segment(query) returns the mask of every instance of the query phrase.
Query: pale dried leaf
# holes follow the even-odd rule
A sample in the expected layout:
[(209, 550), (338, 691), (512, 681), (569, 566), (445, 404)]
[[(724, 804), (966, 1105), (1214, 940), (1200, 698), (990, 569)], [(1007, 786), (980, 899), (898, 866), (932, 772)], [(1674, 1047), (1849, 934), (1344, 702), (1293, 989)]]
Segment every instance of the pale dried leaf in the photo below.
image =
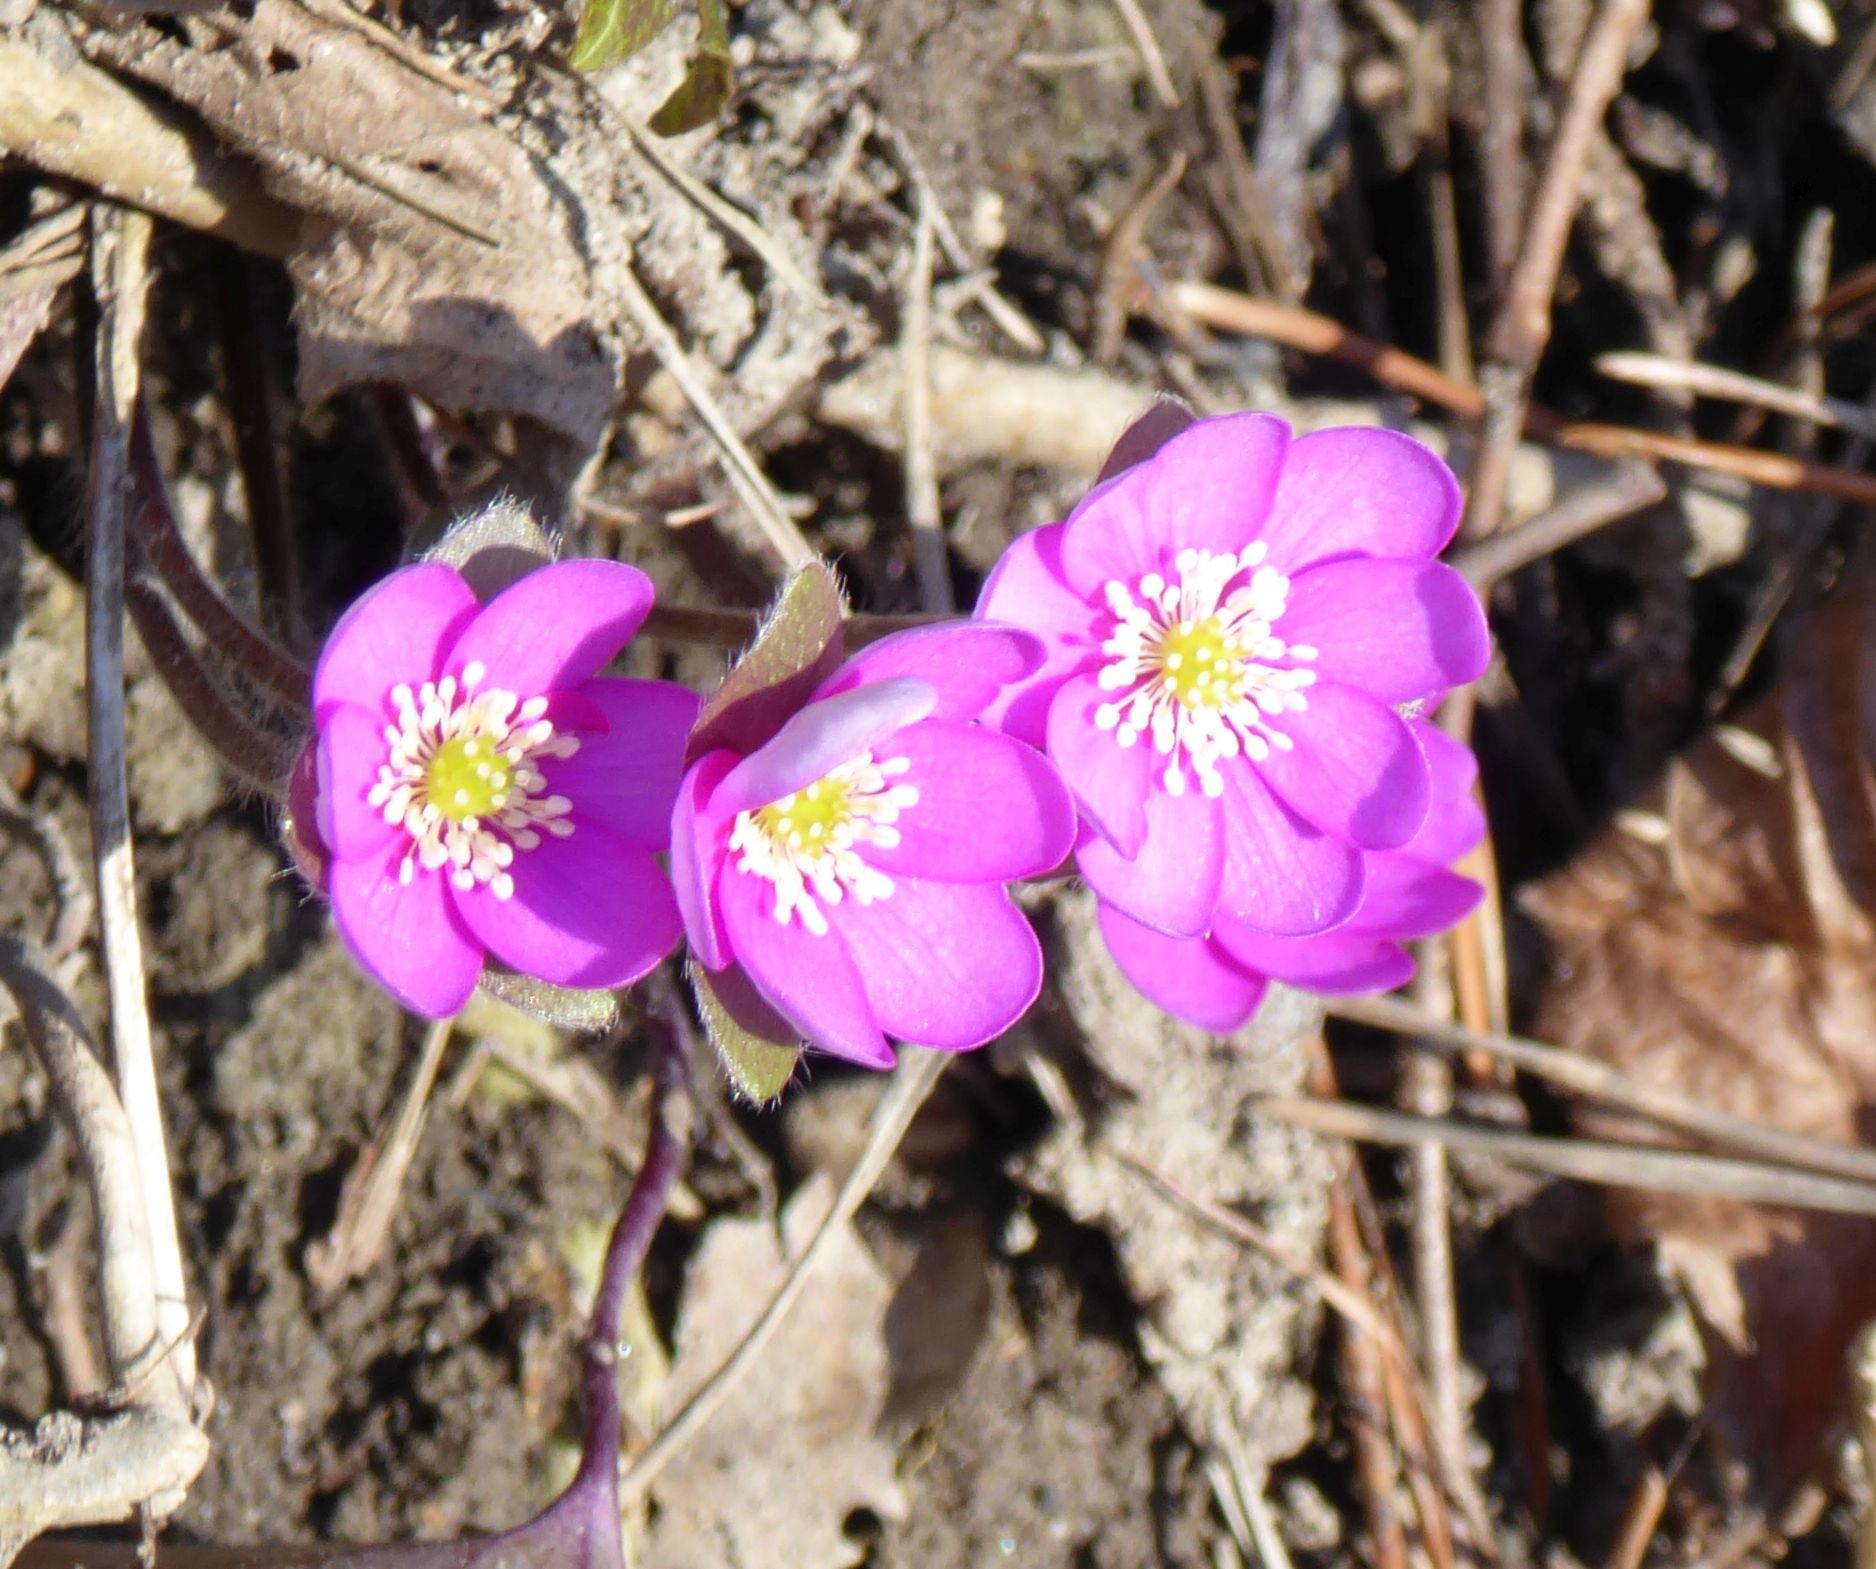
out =
[[(891, 1448), (877, 1434), (891, 1376), (884, 1327), (891, 1294), (886, 1276), (850, 1228), (832, 1246), (755, 1370), (739, 1384), (705, 1429), (666, 1469), (654, 1490), (660, 1513), (641, 1569), (692, 1569), (703, 1562), (725, 1569), (838, 1569), (859, 1561), (864, 1549), (843, 1535), (842, 1524), (856, 1508), (899, 1519), (904, 1509)], [(688, 1274), (678, 1328), (676, 1366), (664, 1401), (676, 1410), (722, 1363), (782, 1282), (788, 1268), (771, 1227), (759, 1220), (718, 1219), (706, 1233)], [(782, 1228), (791, 1254), (799, 1254), (832, 1200), (833, 1183), (818, 1176), (803, 1185), (783, 1211)]]

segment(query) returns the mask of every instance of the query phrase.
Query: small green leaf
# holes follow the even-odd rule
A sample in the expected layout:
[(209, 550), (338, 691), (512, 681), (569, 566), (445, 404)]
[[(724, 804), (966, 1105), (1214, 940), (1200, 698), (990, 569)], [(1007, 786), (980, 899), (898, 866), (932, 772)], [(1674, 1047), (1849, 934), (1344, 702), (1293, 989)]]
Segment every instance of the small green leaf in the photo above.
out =
[(802, 1054), (800, 1042), (779, 1042), (745, 1027), (731, 1013), (703, 967), (693, 962), (688, 967), (688, 976), (699, 1005), (699, 1011), (709, 1037), (735, 1090), (755, 1104), (766, 1104), (778, 1098), (791, 1079)]
[(668, 137), (701, 128), (717, 118), (732, 97), (735, 86), (733, 64), (727, 52), (721, 53), (705, 48), (690, 62), (686, 75), (649, 120), (650, 128), (658, 135)]
[(596, 72), (629, 58), (671, 23), (676, 13), (678, 0), (587, 0), (569, 62), (576, 71)]
[(801, 568), (789, 581), (750, 647), (704, 704), (687, 744), (687, 761), (725, 746), (747, 754), (765, 743), (840, 663), (843, 653), (842, 597), (833, 571), (818, 561)]
[(502, 1003), (557, 1027), (595, 1034), (610, 1027), (619, 1015), (618, 997), (611, 991), (574, 989), (553, 985), (537, 978), (487, 968), (478, 982), (479, 989)]

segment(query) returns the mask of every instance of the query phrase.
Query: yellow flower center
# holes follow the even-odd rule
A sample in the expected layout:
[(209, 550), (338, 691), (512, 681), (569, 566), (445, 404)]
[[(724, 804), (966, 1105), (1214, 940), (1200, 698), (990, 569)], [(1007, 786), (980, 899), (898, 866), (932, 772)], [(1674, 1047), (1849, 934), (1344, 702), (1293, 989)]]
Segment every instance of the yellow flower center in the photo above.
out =
[(456, 823), (493, 814), (505, 803), (513, 775), (511, 767), (488, 740), (478, 735), (451, 739), (439, 747), (429, 764), (424, 781), (428, 798), (445, 817)]
[(1238, 699), (1247, 680), (1243, 662), (1247, 651), (1239, 640), (1230, 635), (1221, 618), (1215, 614), (1198, 621), (1176, 623), (1165, 632), (1158, 645), (1158, 665), (1162, 679), (1175, 698), (1187, 708), (1221, 709)]

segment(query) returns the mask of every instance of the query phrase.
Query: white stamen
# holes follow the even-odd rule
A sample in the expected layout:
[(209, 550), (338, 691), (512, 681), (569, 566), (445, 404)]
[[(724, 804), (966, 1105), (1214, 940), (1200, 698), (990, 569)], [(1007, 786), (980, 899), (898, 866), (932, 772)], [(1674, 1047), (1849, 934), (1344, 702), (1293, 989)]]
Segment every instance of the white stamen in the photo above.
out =
[(870, 751), (836, 768), (803, 789), (759, 809), (737, 814), (728, 847), (740, 853), (736, 869), (764, 878), (776, 888), (775, 920), (784, 925), (797, 918), (810, 934), (823, 937), (830, 928), (822, 905), (839, 904), (849, 893), (862, 907), (892, 895), (893, 880), (865, 860), (858, 849), (868, 843), (890, 849), (902, 839), (893, 823), (920, 800), (916, 787), (890, 782), (910, 769), (910, 759), (901, 756), (876, 763)]
[[(400, 682), (389, 694), (397, 720), (382, 731), (390, 753), (366, 799), (390, 823), (404, 827), (412, 842), (398, 869), (399, 884), (409, 886), (417, 869), (446, 872), (455, 887), (465, 892), (484, 886), (500, 901), (512, 898), (515, 884), (508, 870), (517, 853), (538, 847), (541, 829), (560, 839), (572, 835), (571, 802), (563, 795), (543, 795), (547, 781), (531, 763), (543, 758), (570, 759), (581, 747), (577, 737), (559, 734), (544, 716), (548, 701), (540, 696), (523, 703), (516, 694), (498, 689), (478, 690), (488, 671), (480, 661), (471, 661), (459, 675), (413, 688)], [(432, 796), (431, 770), (440, 752), (451, 744), (486, 792), (486, 808), (478, 814), (464, 811), (476, 797), (461, 784), (452, 789), (447, 812)]]
[(1266, 562), (1267, 546), (1260, 540), (1234, 555), (1189, 548), (1178, 552), (1171, 581), (1157, 572), (1144, 575), (1133, 590), (1118, 579), (1104, 584), (1103, 596), (1117, 621), (1101, 648), (1108, 657), (1096, 676), (1099, 689), (1116, 696), (1095, 708), (1094, 723), (1126, 749), (1149, 737), (1156, 753), (1168, 759), (1160, 778), (1169, 794), (1182, 795), (1191, 772), (1205, 796), (1217, 798), (1224, 788), (1219, 762), (1241, 756), (1256, 764), (1295, 745), (1279, 726), (1283, 715), (1307, 709), (1304, 690), (1316, 681), (1316, 671), (1300, 668), (1320, 657), (1315, 647), (1286, 644), (1273, 630), (1286, 609), (1291, 580)]

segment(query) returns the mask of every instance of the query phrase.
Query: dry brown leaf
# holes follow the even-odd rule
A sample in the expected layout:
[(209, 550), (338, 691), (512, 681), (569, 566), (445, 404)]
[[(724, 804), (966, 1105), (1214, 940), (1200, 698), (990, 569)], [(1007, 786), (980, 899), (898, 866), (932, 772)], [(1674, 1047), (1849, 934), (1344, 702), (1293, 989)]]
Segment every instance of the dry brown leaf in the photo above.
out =
[(307, 216), (288, 264), (298, 289), (301, 394), (312, 401), (360, 381), (392, 379), (449, 408), (504, 410), (533, 417), (588, 449), (604, 428), (614, 405), (618, 360), (589, 325), (588, 271), (576, 244), (572, 211), (493, 113), (486, 91), (442, 77), (438, 68), (399, 52), (358, 22), (285, 0), (257, 0), (240, 14), (218, 9), (153, 23), (131, 14), (118, 14), (84, 41), (88, 52), (188, 106), (223, 140), (260, 164), (271, 193)]
[[(1670, 827), (1665, 845), (1644, 844), (1618, 828), (1525, 898), (1553, 941), (1552, 979), (1535, 1022), (1538, 1033), (1725, 1110), (1849, 1143), (1866, 1137), (1876, 1105), (1876, 778), (1872, 774), (1871, 592), (1846, 592), (1814, 615), (1793, 642), (1783, 686), (1730, 729), (1704, 740), (1672, 768), (1660, 799)], [(1659, 1242), (1664, 1262), (1685, 1284), (1709, 1332), (1708, 1415), (1761, 1487), (1775, 1494), (1800, 1479), (1843, 1401), (1845, 1351), (1859, 1327), (1876, 1312), (1876, 1225), (1863, 1221), (1615, 1190), (1607, 1207), (1620, 1235)], [(1652, 1126), (1597, 1110), (1578, 1117), (1586, 1134), (1660, 1140)]]
[[(892, 1292), (884, 1273), (850, 1227), (830, 1249), (755, 1370), (738, 1385), (699, 1436), (674, 1459), (655, 1486), (658, 1517), (640, 1569), (692, 1569), (703, 1563), (726, 1569), (841, 1569), (858, 1561), (865, 1549), (843, 1535), (843, 1521), (858, 1508), (895, 1520), (905, 1512), (891, 1447), (877, 1435), (890, 1379), (885, 1321)], [(664, 1398), (667, 1409), (677, 1409), (722, 1363), (780, 1285), (788, 1268), (771, 1227), (759, 1220), (722, 1219), (711, 1224), (689, 1269), (680, 1316), (676, 1365)], [(830, 1205), (834, 1183), (819, 1175), (805, 1183), (783, 1210), (782, 1227), (791, 1256), (799, 1253)]]

